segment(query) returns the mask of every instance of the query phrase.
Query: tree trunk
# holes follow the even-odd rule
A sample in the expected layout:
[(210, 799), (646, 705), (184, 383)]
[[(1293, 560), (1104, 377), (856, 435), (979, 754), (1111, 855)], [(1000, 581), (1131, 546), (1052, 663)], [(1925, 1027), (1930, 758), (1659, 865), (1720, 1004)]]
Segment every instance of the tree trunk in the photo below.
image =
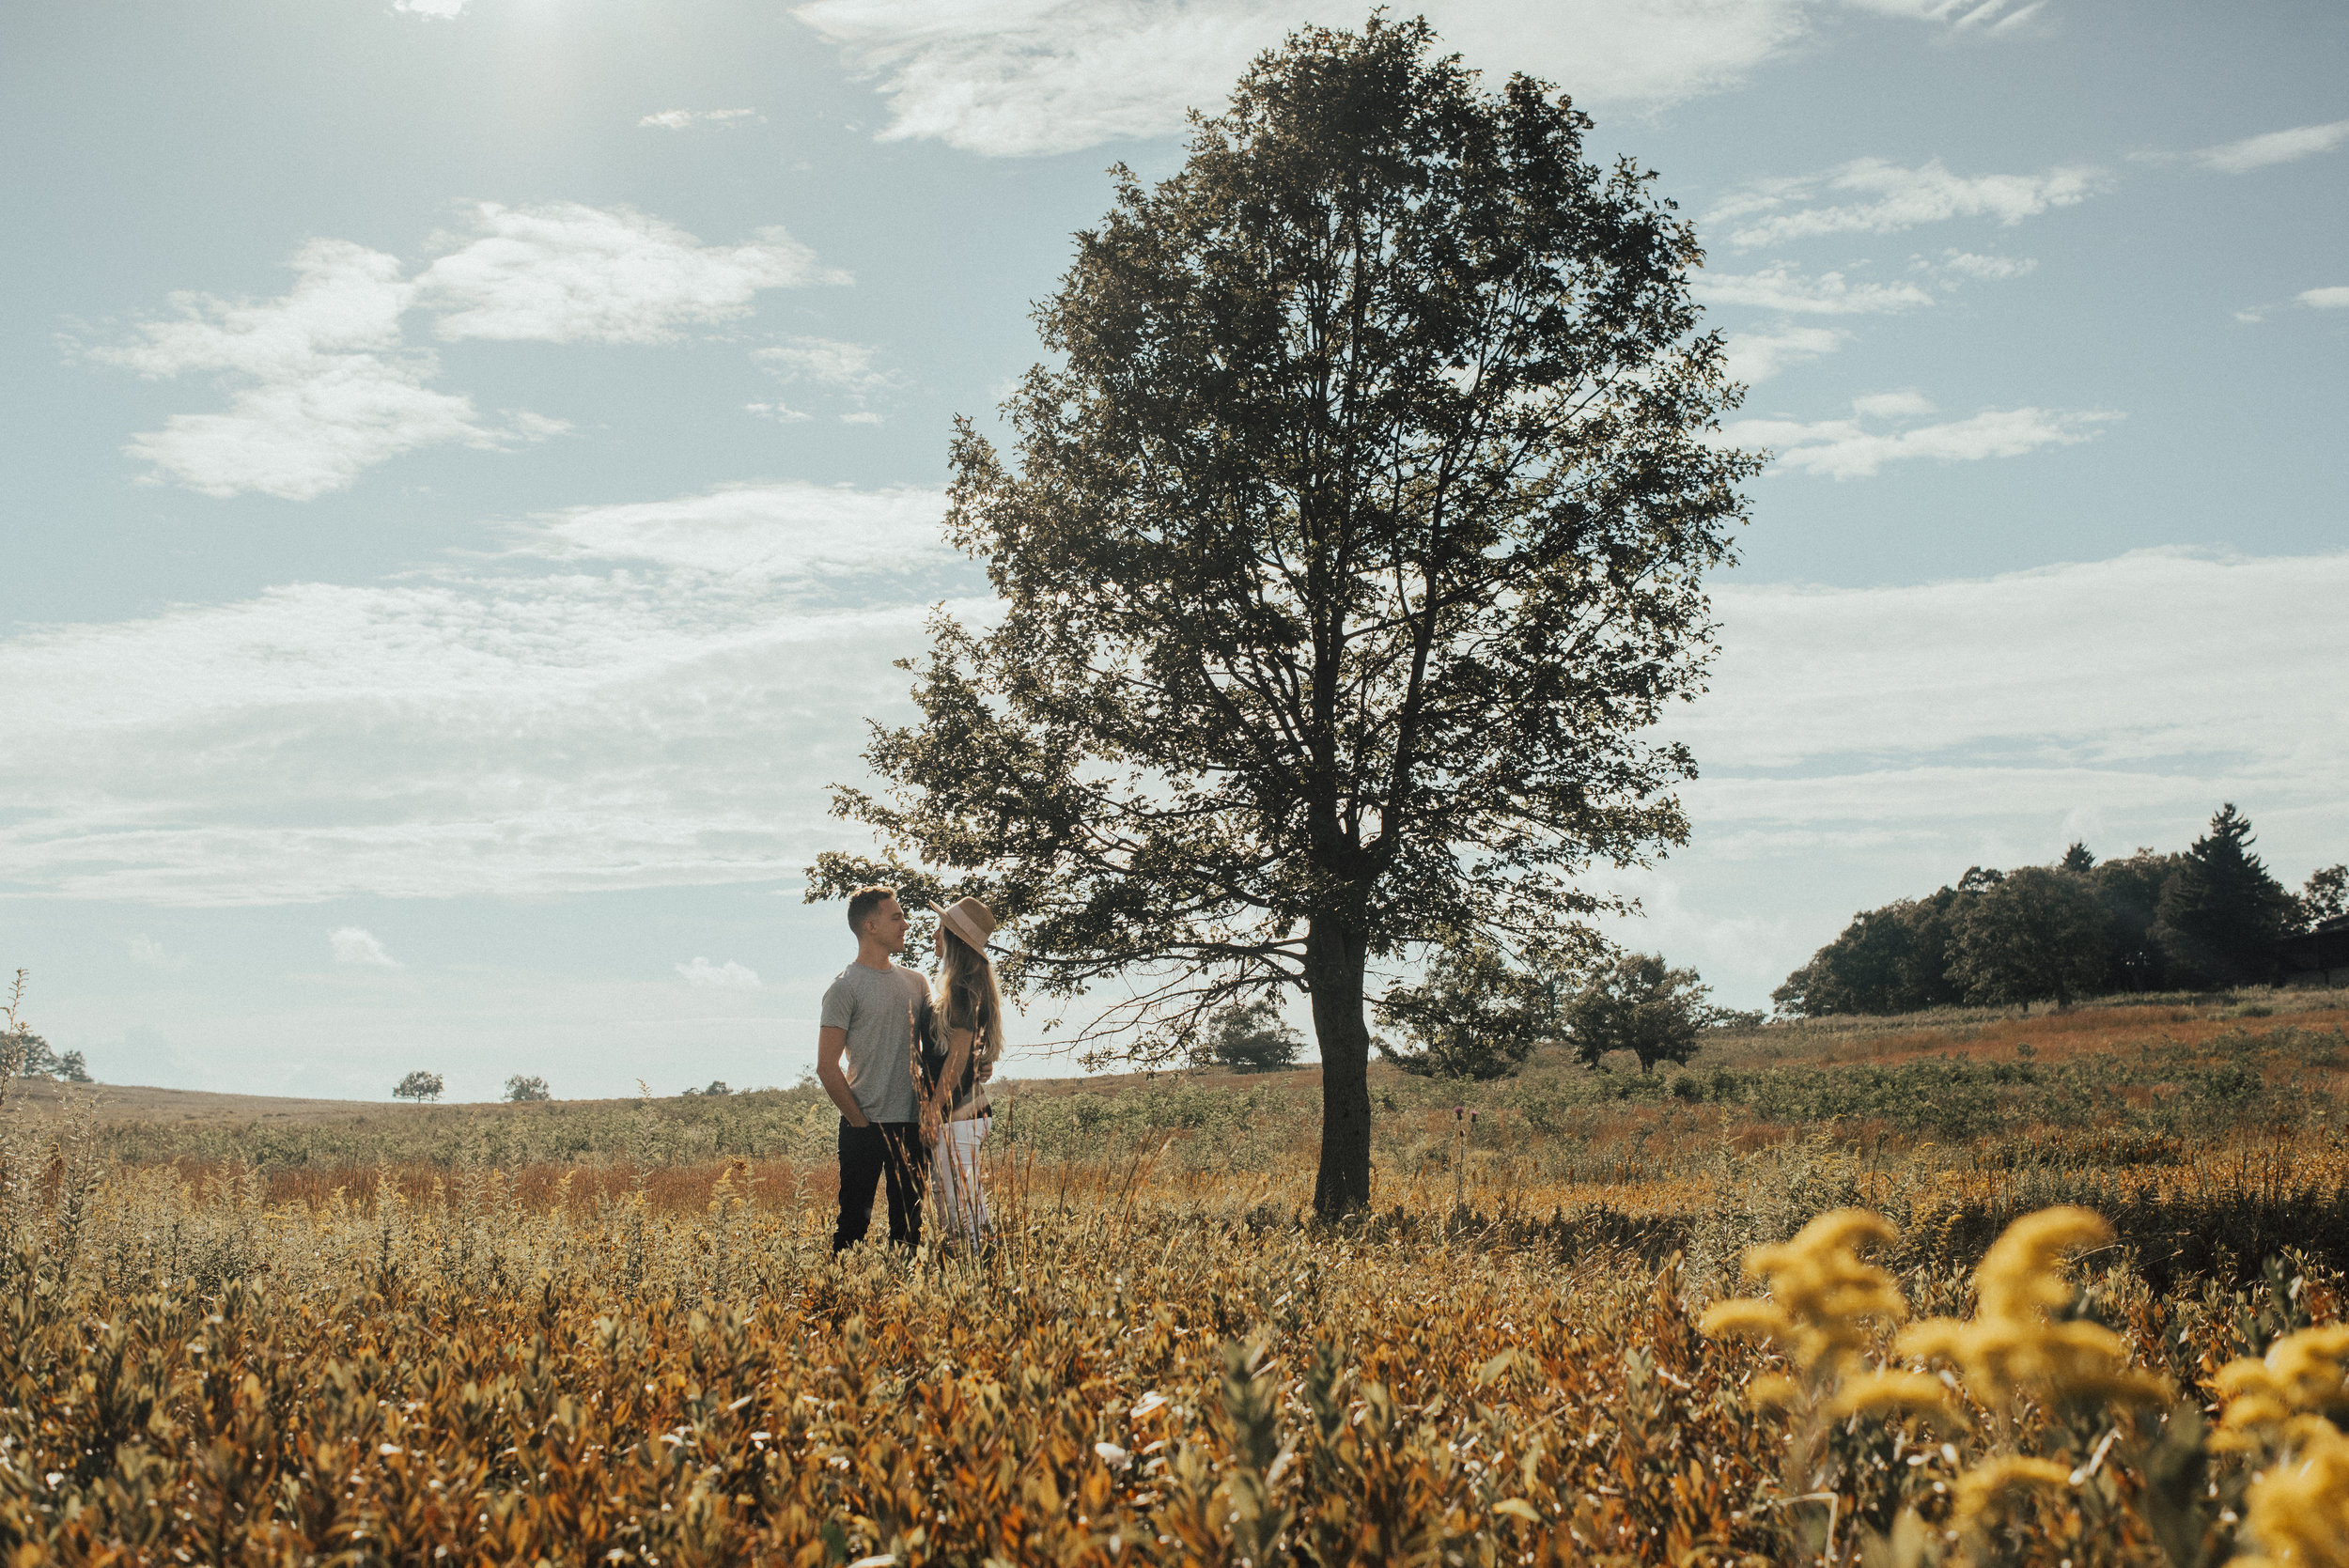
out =
[(1369, 1041), (1363, 1001), (1366, 945), (1361, 936), (1332, 914), (1316, 914), (1308, 932), (1305, 968), (1311, 990), (1315, 1036), (1322, 1061), (1324, 1105), (1320, 1159), (1315, 1197), (1315, 1215), (1328, 1221), (1369, 1206), (1371, 1112), (1367, 1085)]

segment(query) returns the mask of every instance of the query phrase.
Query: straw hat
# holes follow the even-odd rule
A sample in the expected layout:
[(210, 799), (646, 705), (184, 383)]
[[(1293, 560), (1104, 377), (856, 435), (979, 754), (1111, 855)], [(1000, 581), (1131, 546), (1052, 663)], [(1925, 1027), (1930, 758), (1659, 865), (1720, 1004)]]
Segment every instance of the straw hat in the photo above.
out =
[(953, 932), (975, 950), (984, 951), (996, 926), (996, 920), (988, 907), (977, 898), (966, 896), (948, 906), (932, 906), (934, 910)]

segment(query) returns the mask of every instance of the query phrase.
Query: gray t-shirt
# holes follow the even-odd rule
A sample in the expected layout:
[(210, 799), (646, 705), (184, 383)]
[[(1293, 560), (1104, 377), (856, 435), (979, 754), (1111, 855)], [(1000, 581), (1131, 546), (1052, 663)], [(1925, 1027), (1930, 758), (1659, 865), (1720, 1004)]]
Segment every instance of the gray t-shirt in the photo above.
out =
[(926, 979), (917, 970), (894, 966), (883, 971), (852, 962), (832, 984), (823, 995), (820, 1023), (846, 1031), (845, 1071), (851, 1092), (868, 1120), (880, 1123), (910, 1123), (917, 1118), (917, 1098), (910, 1060), (911, 1013), (929, 998)]

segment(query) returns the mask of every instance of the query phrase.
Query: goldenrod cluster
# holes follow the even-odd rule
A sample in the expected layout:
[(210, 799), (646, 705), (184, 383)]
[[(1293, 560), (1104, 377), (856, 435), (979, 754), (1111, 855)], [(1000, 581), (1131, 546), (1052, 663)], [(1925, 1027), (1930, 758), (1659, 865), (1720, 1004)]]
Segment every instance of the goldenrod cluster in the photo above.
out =
[[(1818, 1216), (1787, 1243), (1750, 1250), (1744, 1260), (1744, 1274), (1766, 1281), (1771, 1298), (1739, 1298), (1717, 1303), (1704, 1312), (1700, 1327), (1707, 1335), (1765, 1338), (1780, 1345), (1815, 1390), (1839, 1385), (1870, 1345), (1874, 1323), (1904, 1321), (1908, 1309), (1890, 1273), (1858, 1257), (1861, 1243), (1890, 1244), (1898, 1232), (1881, 1216), (1859, 1209), (1841, 1209)], [(1784, 1378), (1762, 1377), (1749, 1388), (1749, 1400), (1760, 1407), (1791, 1403), (1799, 1390)]]
[(2273, 1452), (2275, 1458), (2246, 1493), (2245, 1532), (2263, 1549), (2261, 1555), (2236, 1559), (2236, 1568), (2349, 1568), (2349, 1443), (2339, 1424), (2349, 1412), (2349, 1326), (2334, 1325), (2296, 1332), (2275, 1342), (2263, 1359), (2240, 1358), (2220, 1371), (2214, 1383), (2228, 1404), (2213, 1449)]
[(1955, 1364), (1973, 1396), (1994, 1410), (2010, 1410), (2020, 1394), (2031, 1393), (2051, 1405), (2147, 1405), (2166, 1402), (2171, 1394), (2163, 1378), (2129, 1366), (2126, 1346), (2117, 1334), (2092, 1322), (2050, 1320), (2049, 1313), (2068, 1306), (2074, 1291), (2063, 1265), (2066, 1253), (2111, 1242), (2113, 1233), (2102, 1218), (2077, 1207), (2055, 1207), (2014, 1221), (1992, 1247), (1977, 1271), (1978, 1305), (1973, 1320), (1932, 1319), (1915, 1324), (1902, 1333), (1896, 1346), (1902, 1355), (1922, 1359), (1944, 1358)]
[(2339, 1428), (2349, 1416), (2349, 1325), (2334, 1325), (2299, 1331), (2277, 1340), (2263, 1359), (2241, 1358), (2219, 1371), (2214, 1384), (2227, 1404), (2222, 1422), (2226, 1447), (2241, 1449), (2255, 1436), (2314, 1436), (2316, 1427)]

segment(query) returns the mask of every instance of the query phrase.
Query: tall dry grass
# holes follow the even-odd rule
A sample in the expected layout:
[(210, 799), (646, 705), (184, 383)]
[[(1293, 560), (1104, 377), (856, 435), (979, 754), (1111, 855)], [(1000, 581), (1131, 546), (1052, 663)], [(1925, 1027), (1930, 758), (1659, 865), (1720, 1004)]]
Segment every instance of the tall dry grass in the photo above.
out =
[[(832, 1171), (805, 1141), (708, 1157), (714, 1143), (801, 1115), (786, 1102), (670, 1126), (658, 1105), (614, 1108), (591, 1158), (437, 1158), (471, 1136), (454, 1117), (407, 1158), (350, 1159), (277, 1134), (271, 1161), (114, 1140), (87, 1110), (37, 1119), (0, 1100), (0, 1559), (7, 1563), (1268, 1563), (2214, 1564), (2257, 1551), (2272, 1563), (2349, 1562), (2337, 1519), (2349, 1495), (2339, 1261), (2349, 1253), (2341, 1144), (2321, 1118), (2274, 1119), (2261, 1096), (2325, 1066), (2326, 1031), (2282, 1016), (2225, 1020), (2176, 1042), (2141, 1031), (2077, 1069), (2116, 1091), (2132, 1073), (2230, 1072), (2204, 1120), (2128, 1111), (1951, 1141), (1897, 1127), (1902, 1064), (1743, 1062), (1634, 1088), (1545, 1101), (1541, 1076), (1481, 1092), (1472, 1121), (1428, 1087), (1385, 1080), (1376, 1211), (1333, 1230), (1308, 1221), (1312, 1151), (1290, 1107), (1307, 1084), (1147, 1085), (1059, 1108), (1031, 1095), (989, 1149), (996, 1240), (980, 1257), (830, 1251)], [(1804, 1126), (1756, 1114), (1770, 1094), (1876, 1094), (1870, 1116)], [(2004, 1045), (1971, 1083), (2030, 1106), (2066, 1083), (1988, 1078), (1991, 1067), (2046, 1066)], [(1708, 1338), (1698, 1322), (1749, 1270), (1766, 1294), (1714, 1323), (1758, 1338)]]

